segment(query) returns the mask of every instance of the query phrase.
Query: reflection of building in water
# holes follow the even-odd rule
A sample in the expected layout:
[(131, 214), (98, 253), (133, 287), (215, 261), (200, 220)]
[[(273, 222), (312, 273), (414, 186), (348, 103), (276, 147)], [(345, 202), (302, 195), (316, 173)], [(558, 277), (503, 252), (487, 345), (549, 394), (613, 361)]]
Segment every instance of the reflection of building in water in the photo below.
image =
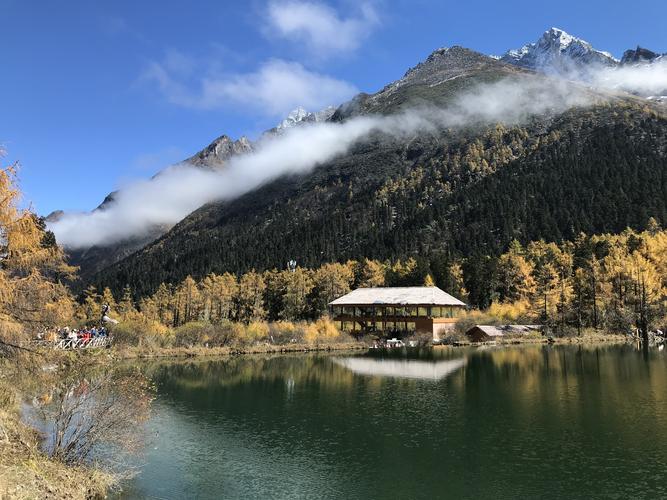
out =
[(401, 334), (426, 333), (432, 334), (436, 341), (443, 332), (452, 328), (461, 312), (465, 310), (466, 304), (436, 287), (380, 287), (378, 288), (359, 288), (335, 300), (330, 303), (331, 313), (340, 328), (345, 331), (383, 334), (391, 336), (400, 336)]
[(406, 359), (395, 360), (393, 359), (380, 359), (360, 357), (349, 357), (347, 358), (335, 358), (334, 362), (344, 367), (357, 374), (387, 377), (419, 379), (434, 380), (439, 380), (444, 378), (461, 368), (467, 363), (465, 358), (451, 360), (435, 361), (412, 360)]

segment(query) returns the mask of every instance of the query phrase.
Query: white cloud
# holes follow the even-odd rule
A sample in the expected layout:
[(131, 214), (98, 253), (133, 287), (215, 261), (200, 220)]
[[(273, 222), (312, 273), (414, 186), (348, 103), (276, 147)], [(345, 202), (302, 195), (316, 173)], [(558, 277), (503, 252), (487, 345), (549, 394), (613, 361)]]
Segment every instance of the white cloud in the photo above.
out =
[[(330, 105), (337, 105), (349, 99), (359, 91), (351, 84), (320, 73), (308, 70), (302, 64), (277, 59), (273, 59), (263, 63), (255, 72), (224, 75), (208, 75), (194, 81), (181, 77), (178, 71), (173, 70), (174, 62), (152, 63), (143, 74), (142, 79), (155, 83), (168, 101), (178, 105), (201, 109), (214, 109), (238, 106), (248, 107), (262, 114), (273, 116), (283, 116), (297, 106), (302, 106), (310, 110), (318, 110)], [(179, 55), (179, 68), (186, 66)]]
[(412, 110), (389, 116), (360, 116), (341, 123), (326, 123), (309, 124), (290, 129), (284, 135), (264, 139), (253, 153), (230, 158), (223, 170), (213, 171), (181, 165), (168, 169), (152, 179), (133, 182), (116, 192), (115, 201), (103, 209), (87, 213), (65, 214), (60, 220), (49, 225), (62, 245), (72, 248), (105, 245), (143, 233), (150, 227), (161, 224), (172, 225), (200, 206), (211, 201), (233, 199), (276, 178), (289, 173), (304, 173), (346, 152), (356, 143), (375, 131), (394, 138), (404, 138), (416, 133), (436, 133), (443, 128), (467, 125), (472, 123), (519, 122), (534, 114), (561, 112), (572, 106), (585, 106), (595, 101), (582, 87), (555, 80), (527, 78), (482, 85), (462, 94), (446, 109), (425, 108)]
[(621, 66), (614, 68), (604, 68), (594, 73), (593, 83), (601, 87), (625, 90), (643, 95), (660, 95), (667, 91), (667, 59), (664, 55), (661, 59), (651, 64), (627, 65)]
[(267, 20), (270, 30), (285, 38), (305, 44), (316, 55), (322, 57), (333, 54), (351, 52), (358, 48), (362, 42), (379, 22), (378, 14), (370, 3), (362, 3), (357, 15), (353, 17), (342, 18), (334, 9), (322, 3), (298, 0), (272, 0), (268, 6)]

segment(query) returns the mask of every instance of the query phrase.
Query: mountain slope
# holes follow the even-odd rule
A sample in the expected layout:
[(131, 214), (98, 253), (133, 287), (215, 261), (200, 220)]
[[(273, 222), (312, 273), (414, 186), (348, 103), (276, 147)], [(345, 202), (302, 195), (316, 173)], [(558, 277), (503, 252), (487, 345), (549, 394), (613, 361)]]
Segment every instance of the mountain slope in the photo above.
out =
[(433, 106), (443, 106), (449, 104), (454, 96), (464, 90), (478, 85), (497, 81), (506, 77), (524, 75), (525, 71), (466, 48), (456, 46), (449, 48), (440, 48), (431, 53), (426, 60), (408, 70), (402, 78), (386, 86), (378, 92), (372, 95), (361, 93), (351, 101), (340, 106), (331, 119), (338, 122), (356, 115), (370, 114), (387, 114), (422, 105)]
[[(84, 282), (97, 272), (119, 261), (146, 246), (167, 232), (172, 226), (160, 224), (147, 228), (143, 233), (120, 241), (115, 241), (105, 245), (95, 245), (87, 248), (67, 249), (70, 263), (79, 267), (79, 275)], [(245, 136), (235, 141), (224, 134), (199, 152), (186, 160), (182, 163), (206, 169), (222, 169), (231, 156), (252, 152), (252, 144)], [(117, 192), (111, 192), (95, 210), (104, 210), (114, 203)], [(56, 211), (46, 217), (47, 223), (55, 222), (64, 215), (62, 211)], [(160, 176), (162, 172), (158, 172), (154, 177)]]
[[(235, 200), (207, 205), (192, 213), (160, 239), (95, 276), (92, 282), (118, 290), (129, 283), (139, 295), (153, 291), (160, 282), (180, 282), (188, 273), (200, 278), (207, 273), (283, 267), (290, 258), (302, 265), (314, 266), (323, 262), (368, 257), (384, 259), (444, 252), (469, 255), (479, 251), (500, 253), (513, 237), (520, 240), (568, 238), (579, 232), (619, 231), (629, 225), (641, 227), (651, 215), (667, 223), (665, 167), (667, 128), (663, 109), (627, 95), (595, 106), (535, 117), (520, 125), (489, 125), (437, 130), (395, 139), (375, 135), (344, 155), (316, 168), (311, 174), (281, 178)], [(462, 90), (487, 82), (545, 78), (466, 49), (440, 49), (398, 81), (371, 95), (362, 95), (337, 110), (331, 120), (343, 121), (362, 114), (390, 113), (420, 105), (445, 106)]]

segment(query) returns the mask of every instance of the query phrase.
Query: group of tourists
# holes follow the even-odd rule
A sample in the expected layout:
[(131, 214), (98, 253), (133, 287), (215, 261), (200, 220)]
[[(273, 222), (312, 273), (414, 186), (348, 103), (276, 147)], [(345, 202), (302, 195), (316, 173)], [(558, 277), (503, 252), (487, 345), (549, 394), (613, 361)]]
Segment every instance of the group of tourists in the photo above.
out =
[[(82, 328), (59, 327), (54, 330), (38, 332), (36, 340), (40, 342), (53, 342), (62, 347), (85, 347), (91, 342), (96, 339), (107, 339), (110, 335), (107, 324), (113, 325), (119, 322), (109, 317), (110, 307), (105, 304), (102, 308), (100, 322), (100, 326), (86, 326)], [(101, 340), (90, 345), (96, 346), (106, 344), (106, 340)]]
[(59, 339), (80, 340), (89, 340), (100, 337), (108, 337), (108, 332), (107, 328), (103, 326), (99, 328), (95, 327), (96, 326), (90, 327), (87, 326), (80, 329), (71, 329), (68, 327), (62, 328), (59, 332)]

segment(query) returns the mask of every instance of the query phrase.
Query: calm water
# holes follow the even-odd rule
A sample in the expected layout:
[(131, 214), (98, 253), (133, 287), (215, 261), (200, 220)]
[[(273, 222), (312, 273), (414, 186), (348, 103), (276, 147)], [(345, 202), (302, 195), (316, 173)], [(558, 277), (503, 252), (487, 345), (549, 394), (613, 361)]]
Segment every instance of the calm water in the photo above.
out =
[(477, 350), (449, 350), (417, 356), (318, 356), (250, 357), (221, 361), (147, 365), (146, 369), (158, 384), (159, 394), (148, 430), (150, 437), (140, 474), (125, 486), (124, 498), (322, 498), (351, 499), (474, 498), (667, 498), (667, 351), (644, 354), (630, 346), (600, 347), (530, 347)]

